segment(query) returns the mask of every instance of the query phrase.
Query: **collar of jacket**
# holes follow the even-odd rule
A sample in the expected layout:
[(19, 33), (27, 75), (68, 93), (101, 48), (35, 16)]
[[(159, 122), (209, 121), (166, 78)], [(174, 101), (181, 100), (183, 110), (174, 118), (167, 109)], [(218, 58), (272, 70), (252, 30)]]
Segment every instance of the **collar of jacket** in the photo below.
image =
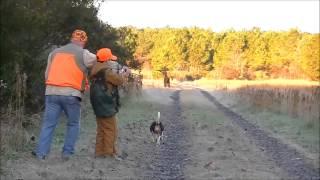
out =
[(82, 48), (84, 48), (84, 45), (86, 45), (82, 42), (74, 40), (70, 40), (72, 41), (70, 43), (78, 46)]

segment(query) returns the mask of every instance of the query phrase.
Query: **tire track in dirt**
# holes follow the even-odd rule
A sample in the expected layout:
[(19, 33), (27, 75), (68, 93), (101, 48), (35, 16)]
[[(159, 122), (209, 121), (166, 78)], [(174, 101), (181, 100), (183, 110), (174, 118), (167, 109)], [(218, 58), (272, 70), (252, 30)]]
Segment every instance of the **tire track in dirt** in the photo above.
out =
[(277, 165), (283, 169), (288, 172), (289, 176), (295, 179), (320, 179), (319, 171), (310, 165), (305, 162), (305, 158), (294, 149), (282, 143), (277, 139), (271, 136), (266, 132), (262, 130), (258, 127), (250, 123), (239, 115), (224, 106), (220, 103), (210, 94), (206, 91), (200, 89), (201, 92), (206, 98), (217, 106), (219, 110), (223, 111), (225, 115), (231, 119), (235, 123), (241, 127), (247, 134), (249, 138), (253, 138), (256, 143), (261, 149), (263, 151), (276, 162)]
[(152, 154), (152, 156), (148, 158), (149, 164), (144, 172), (144, 179), (185, 179), (183, 171), (185, 159), (188, 157), (187, 153), (186, 142), (186, 138), (188, 133), (187, 129), (184, 124), (181, 117), (180, 96), (180, 91), (176, 91), (170, 96), (173, 101), (171, 105), (165, 108), (165, 113), (162, 113), (161, 120), (164, 124), (165, 128), (164, 133), (165, 136), (164, 143), (159, 146), (154, 145), (148, 150), (152, 152), (146, 152)]

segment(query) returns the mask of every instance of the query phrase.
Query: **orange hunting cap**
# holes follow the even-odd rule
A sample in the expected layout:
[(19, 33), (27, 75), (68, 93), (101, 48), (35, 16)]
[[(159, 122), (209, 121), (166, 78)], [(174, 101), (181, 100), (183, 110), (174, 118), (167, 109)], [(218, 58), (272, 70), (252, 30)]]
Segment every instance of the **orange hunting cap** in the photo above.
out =
[(81, 42), (87, 42), (88, 38), (86, 32), (82, 30), (76, 29), (77, 30), (73, 31), (72, 35), (71, 40), (73, 40)]
[(97, 56), (97, 60), (101, 62), (104, 62), (108, 60), (117, 60), (117, 57), (116, 56), (112, 54), (111, 50), (108, 48), (102, 48), (98, 50), (96, 56)]

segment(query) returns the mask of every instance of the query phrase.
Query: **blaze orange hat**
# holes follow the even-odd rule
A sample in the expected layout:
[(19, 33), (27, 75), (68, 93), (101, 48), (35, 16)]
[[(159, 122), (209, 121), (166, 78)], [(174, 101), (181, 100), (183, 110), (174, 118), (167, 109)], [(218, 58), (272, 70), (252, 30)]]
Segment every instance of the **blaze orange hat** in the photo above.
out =
[(83, 42), (87, 42), (88, 38), (86, 32), (82, 30), (76, 29), (72, 34), (71, 40), (72, 40)]
[(96, 56), (97, 56), (97, 60), (101, 62), (104, 62), (108, 60), (117, 60), (117, 57), (113, 55), (110, 49), (108, 48), (102, 48), (98, 50)]

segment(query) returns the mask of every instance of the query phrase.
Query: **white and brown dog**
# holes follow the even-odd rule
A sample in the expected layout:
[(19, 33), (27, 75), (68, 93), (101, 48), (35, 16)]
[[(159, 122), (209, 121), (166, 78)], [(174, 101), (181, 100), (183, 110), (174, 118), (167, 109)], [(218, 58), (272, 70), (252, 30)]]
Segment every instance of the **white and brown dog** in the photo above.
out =
[(151, 125), (150, 126), (150, 133), (151, 131), (153, 141), (157, 143), (157, 145), (160, 145), (160, 143), (163, 139), (164, 136), (163, 135), (164, 127), (162, 123), (160, 121), (160, 112), (158, 112), (158, 117), (156, 121), (153, 121)]

